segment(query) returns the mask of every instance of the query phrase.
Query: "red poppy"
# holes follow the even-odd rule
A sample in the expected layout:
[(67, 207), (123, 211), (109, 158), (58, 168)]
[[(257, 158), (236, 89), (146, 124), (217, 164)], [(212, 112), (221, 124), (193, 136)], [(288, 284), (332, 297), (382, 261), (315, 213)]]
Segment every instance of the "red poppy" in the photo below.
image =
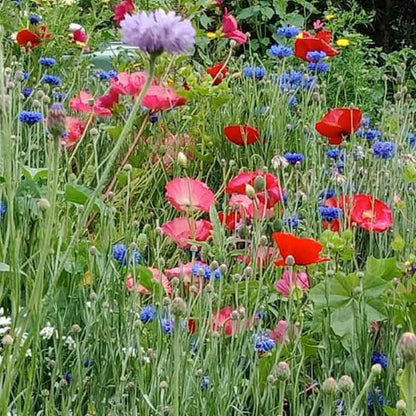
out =
[(305, 38), (309, 38), (320, 39), (329, 44), (332, 42), (332, 31), (328, 30), (320, 30), (318, 29), (315, 34), (310, 34), (310, 33), (306, 31), (302, 31), (302, 37)]
[(36, 32), (28, 29), (22, 29), (17, 33), (16, 38), (17, 43), (21, 46), (25, 47), (26, 51), (34, 48), (40, 45), (42, 41), (51, 38), (52, 34), (48, 32), (48, 28), (44, 25), (40, 25), (36, 30)]
[(350, 215), (350, 220), (362, 228), (372, 231), (379, 232), (385, 231), (393, 225), (393, 216), (390, 207), (382, 201), (371, 195), (361, 194), (353, 195), (353, 200)]
[[(269, 173), (264, 173), (260, 170), (253, 172), (242, 172), (229, 181), (224, 192), (232, 194), (240, 194), (245, 195), (247, 185), (251, 185), (255, 190), (257, 199), (268, 208), (271, 208), (282, 199), (283, 193), (277, 177)], [(264, 184), (263, 189), (260, 188), (255, 185), (263, 180)]]
[(319, 37), (317, 37), (320, 32), (314, 37), (308, 37), (308, 36), (296, 39), (295, 43), (294, 54), (297, 57), (307, 62), (307, 53), (318, 50), (326, 53), (328, 57), (336, 56), (339, 52), (335, 49), (330, 46), (326, 41)]
[(350, 135), (359, 129), (362, 118), (362, 111), (358, 108), (337, 108), (329, 111), (324, 116), (315, 126), (316, 130), (322, 135), (328, 138), (329, 144), (338, 145), (342, 142), (343, 138)]
[(249, 145), (257, 142), (260, 136), (259, 131), (255, 128), (249, 125), (227, 125), (223, 130), (224, 134), (229, 141), (240, 146), (247, 144)]
[(124, 0), (119, 3), (115, 5), (113, 19), (118, 23), (124, 20), (126, 14), (129, 14), (135, 10), (134, 4), (132, 0)]
[(198, 325), (197, 324), (197, 320), (193, 319), (194, 318), (189, 318), (187, 322), (187, 326), (189, 331), (191, 334), (195, 334), (197, 330)]
[(175, 107), (180, 106), (186, 104), (186, 99), (178, 95), (173, 88), (159, 85), (153, 85), (149, 87), (149, 88), (142, 102), (142, 105), (150, 110), (155, 111), (159, 111), (171, 109)]
[(240, 223), (242, 218), (240, 212), (233, 212), (225, 214), (224, 212), (218, 212), (218, 216), (221, 223), (226, 226), (229, 230), (234, 230), (236, 229), (238, 224)]
[(239, 44), (244, 44), (247, 40), (247, 35), (238, 29), (238, 25), (236, 20), (234, 16), (228, 14), (226, 8), (224, 14), (222, 18), (222, 31), (225, 37), (234, 40)]
[(213, 85), (217, 85), (221, 83), (223, 79), (227, 76), (228, 72), (227, 66), (223, 64), (225, 63), (218, 63), (206, 69), (206, 71), (213, 79)]
[(83, 29), (76, 29), (72, 34), (72, 42), (74, 43), (78, 43), (83, 44), (87, 42), (88, 38), (88, 36), (85, 30)]
[(272, 236), (278, 247), (281, 257), (274, 262), (278, 266), (283, 266), (287, 265), (286, 260), (288, 256), (293, 256), (295, 265), (306, 265), (324, 262), (329, 260), (329, 258), (319, 256), (324, 246), (316, 240), (309, 238), (301, 238), (289, 233), (275, 232)]
[(232, 320), (231, 317), (232, 314), (235, 309), (230, 305), (225, 307), (220, 310), (213, 312), (211, 323), (212, 325), (212, 330), (219, 331), (223, 330), (225, 335), (231, 336), (236, 334), (240, 330), (247, 329), (255, 322), (251, 319)]

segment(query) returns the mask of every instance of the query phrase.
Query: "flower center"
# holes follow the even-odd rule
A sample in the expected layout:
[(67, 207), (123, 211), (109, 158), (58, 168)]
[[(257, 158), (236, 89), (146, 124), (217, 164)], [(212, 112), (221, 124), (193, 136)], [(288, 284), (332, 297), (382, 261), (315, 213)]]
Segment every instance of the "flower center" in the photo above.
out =
[(374, 215), (373, 211), (369, 210), (367, 210), (363, 212), (362, 217), (364, 219), (374, 219)]

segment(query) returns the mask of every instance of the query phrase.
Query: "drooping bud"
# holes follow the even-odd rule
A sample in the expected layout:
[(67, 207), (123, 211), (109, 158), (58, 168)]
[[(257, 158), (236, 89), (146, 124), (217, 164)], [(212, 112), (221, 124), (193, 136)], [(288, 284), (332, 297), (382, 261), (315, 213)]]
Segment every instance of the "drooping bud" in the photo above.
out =
[(374, 364), (371, 368), (371, 373), (376, 376), (380, 375), (382, 371), (382, 366), (379, 364)]
[(404, 361), (407, 362), (416, 361), (416, 335), (410, 332), (405, 332), (407, 333), (403, 333), (398, 343), (397, 349), (399, 354)]
[(255, 199), (256, 195), (256, 191), (255, 190), (251, 185), (247, 184), (246, 184), (245, 188), (245, 192), (247, 196), (251, 199)]
[(48, 113), (47, 118), (47, 129), (50, 134), (55, 138), (62, 136), (67, 130), (66, 116), (65, 111), (63, 107), (60, 103), (53, 103)]

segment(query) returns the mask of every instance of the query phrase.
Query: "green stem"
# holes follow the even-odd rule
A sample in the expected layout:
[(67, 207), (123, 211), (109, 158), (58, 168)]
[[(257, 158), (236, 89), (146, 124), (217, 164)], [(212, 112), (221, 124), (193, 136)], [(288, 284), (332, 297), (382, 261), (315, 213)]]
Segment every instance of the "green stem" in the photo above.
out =
[(174, 394), (174, 416), (181, 416), (180, 407), (180, 381), (181, 357), (181, 324), (180, 319), (175, 319), (174, 349), (174, 375), (173, 380), (174, 386), (173, 384)]
[(413, 362), (408, 362), (405, 367), (406, 387), (406, 396), (407, 412), (407, 416), (413, 416), (414, 412), (414, 396), (415, 374), (415, 363)]
[(353, 406), (351, 410), (351, 414), (353, 415), (355, 414), (360, 403), (364, 395), (365, 395), (369, 388), (371, 384), (374, 377), (374, 376), (373, 372), (371, 372), (367, 380), (353, 404)]

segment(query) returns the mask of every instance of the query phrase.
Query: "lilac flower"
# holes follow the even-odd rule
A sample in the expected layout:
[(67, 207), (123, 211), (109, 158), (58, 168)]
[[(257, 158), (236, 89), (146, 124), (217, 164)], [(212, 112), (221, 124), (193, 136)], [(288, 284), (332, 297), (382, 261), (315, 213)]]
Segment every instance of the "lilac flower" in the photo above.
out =
[(188, 19), (183, 19), (172, 11), (166, 13), (163, 9), (159, 9), (151, 13), (141, 12), (131, 15), (127, 14), (125, 18), (120, 24), (121, 28), (122, 40), (125, 44), (135, 46), (144, 51), (153, 54), (158, 54), (164, 51), (171, 53), (185, 53), (192, 47), (195, 41), (195, 34), (196, 32), (191, 23)]

